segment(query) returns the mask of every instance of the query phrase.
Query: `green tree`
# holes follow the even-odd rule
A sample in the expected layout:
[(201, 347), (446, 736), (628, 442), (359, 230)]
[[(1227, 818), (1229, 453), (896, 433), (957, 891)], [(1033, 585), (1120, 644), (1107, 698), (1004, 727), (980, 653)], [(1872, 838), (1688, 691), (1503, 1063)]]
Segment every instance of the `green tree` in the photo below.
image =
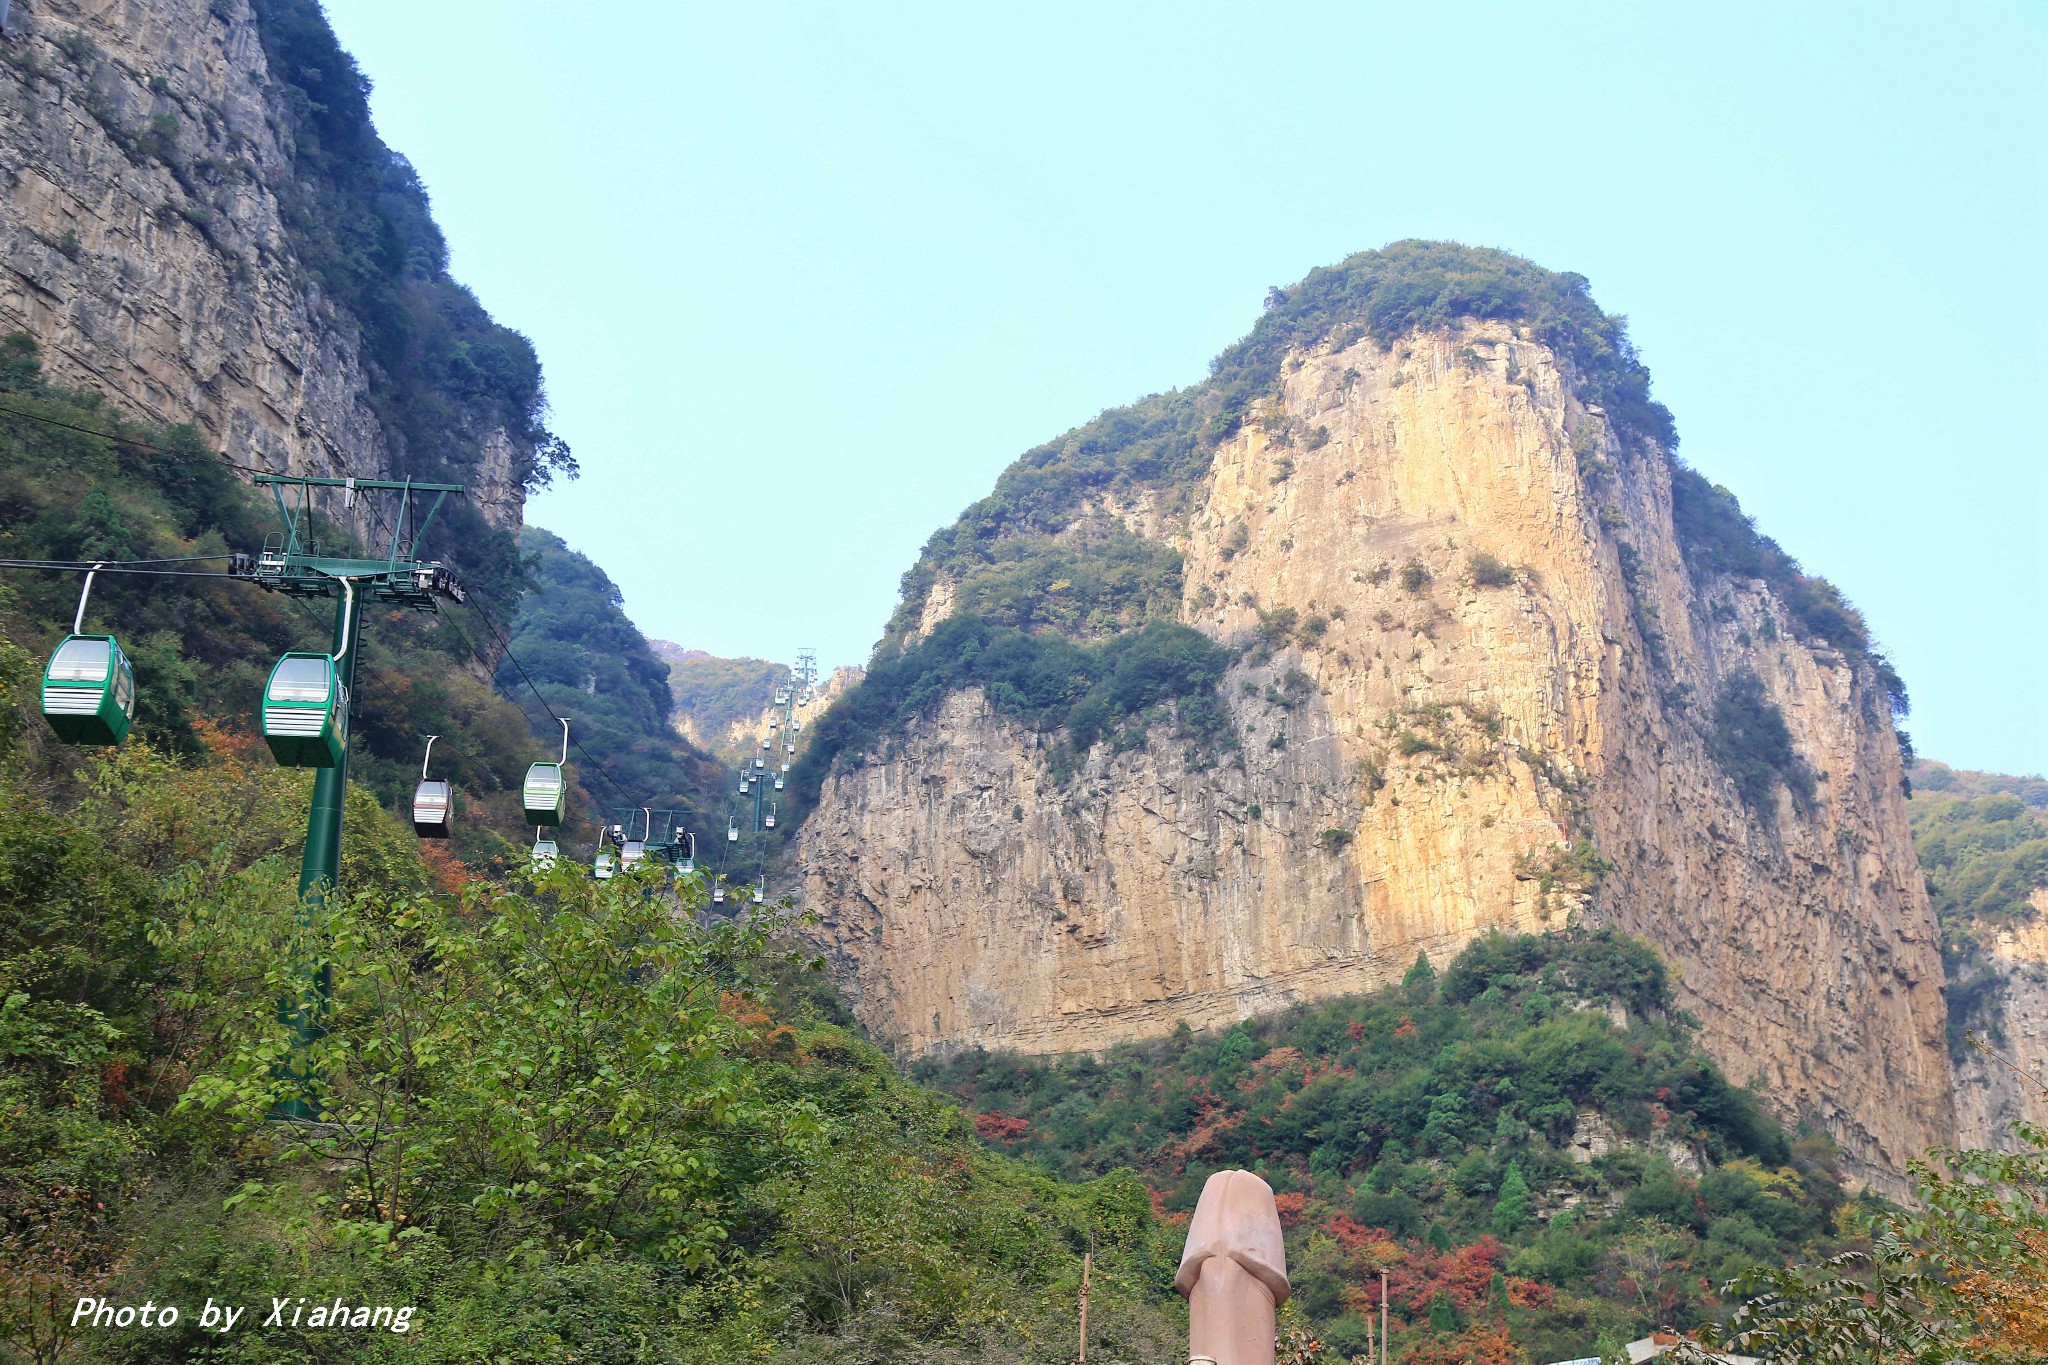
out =
[(1504, 1238), (1514, 1237), (1527, 1224), (1531, 1211), (1531, 1192), (1519, 1162), (1510, 1164), (1501, 1182), (1492, 1213), (1492, 1227), (1496, 1234)]

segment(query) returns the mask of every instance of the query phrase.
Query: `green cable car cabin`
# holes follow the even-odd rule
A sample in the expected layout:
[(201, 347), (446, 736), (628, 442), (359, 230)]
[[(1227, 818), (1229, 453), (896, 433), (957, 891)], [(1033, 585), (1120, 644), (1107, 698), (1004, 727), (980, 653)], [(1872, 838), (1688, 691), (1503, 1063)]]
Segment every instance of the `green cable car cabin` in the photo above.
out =
[(58, 737), (67, 744), (118, 745), (132, 729), (136, 696), (132, 665), (112, 636), (67, 635), (47, 661), (42, 684), (42, 713)]
[(287, 653), (276, 663), (265, 689), (261, 710), (263, 736), (279, 764), (292, 767), (331, 768), (341, 765), (347, 742), (348, 697), (333, 657), (315, 653)]
[(566, 783), (561, 763), (539, 762), (529, 766), (522, 788), (522, 801), (526, 823), (542, 826), (558, 826), (562, 823), (566, 799)]

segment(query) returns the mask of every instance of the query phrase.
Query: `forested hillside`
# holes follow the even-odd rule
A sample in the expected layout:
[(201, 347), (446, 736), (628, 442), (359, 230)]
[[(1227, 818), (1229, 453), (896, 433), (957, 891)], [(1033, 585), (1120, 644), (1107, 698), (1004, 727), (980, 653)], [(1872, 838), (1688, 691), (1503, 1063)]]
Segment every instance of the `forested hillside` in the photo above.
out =
[[(1081, 1252), (1092, 1247), (1098, 1359), (1164, 1361), (1181, 1331), (1169, 1285), (1174, 1249), (1133, 1177), (1063, 1184), (980, 1148), (956, 1109), (899, 1081), (884, 1058), (839, 1023), (770, 915), (745, 926), (700, 919), (702, 890), (685, 887), (679, 908), (660, 878), (597, 883), (571, 864), (540, 880), (521, 874), (441, 891), (416, 839), (358, 788), (351, 806), (342, 877), (352, 894), (300, 931), (294, 886), (308, 780), (205, 722), (183, 758), (136, 743), (102, 753), (60, 748), (33, 712), (36, 660), (0, 642), (0, 1195), (0, 1359), (219, 1360), (943, 1361), (1067, 1359)], [(299, 999), (313, 963), (330, 970), (335, 1004), (316, 1052), (323, 1126), (275, 1122), (287, 1036), (278, 999)], [(410, 1308), (406, 1329), (206, 1329), (198, 1312), (207, 1300), (260, 1309), (275, 1294)], [(71, 1327), (76, 1296), (186, 1306), (175, 1327), (132, 1333)]]
[(1825, 1137), (1787, 1132), (1699, 1052), (1672, 1008), (1667, 971), (1645, 947), (1606, 932), (1572, 937), (1483, 938), (1439, 975), (1425, 957), (1398, 989), (1332, 1001), (1222, 1031), (1112, 1049), (1106, 1056), (1031, 1061), (976, 1052), (915, 1068), (913, 1075), (960, 1098), (991, 1148), (1033, 1157), (1070, 1179), (1130, 1166), (1148, 1183), (1167, 1222), (1183, 1225), (1208, 1174), (1239, 1165), (1257, 1171), (1278, 1191), (1297, 1302), (1324, 1341), (1343, 1356), (1364, 1351), (1366, 1319), (1378, 1316), (1377, 1268), (1391, 1267), (1391, 1312), (1405, 1359), (1542, 1360), (1592, 1356), (1661, 1326), (1693, 1327), (1716, 1316), (1715, 1287), (1751, 1268), (1834, 1251), (1847, 1198)]

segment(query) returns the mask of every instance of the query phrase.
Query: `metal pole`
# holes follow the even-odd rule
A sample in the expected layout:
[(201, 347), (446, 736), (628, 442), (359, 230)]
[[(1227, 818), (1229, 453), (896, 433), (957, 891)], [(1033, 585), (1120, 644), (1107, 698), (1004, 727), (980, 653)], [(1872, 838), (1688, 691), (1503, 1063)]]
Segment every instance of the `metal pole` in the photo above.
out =
[(1388, 1299), (1388, 1272), (1383, 1268), (1380, 1273), (1381, 1289), (1381, 1300), (1380, 1353), (1381, 1365), (1387, 1365), (1388, 1357), (1388, 1324), (1389, 1320)]
[(1084, 1254), (1084, 1266), (1080, 1292), (1079, 1315), (1079, 1365), (1086, 1365), (1087, 1328), (1090, 1284), (1092, 1265), (1092, 1252)]
[[(342, 713), (344, 742), (340, 759), (334, 767), (316, 770), (301, 869), (299, 927), (307, 936), (327, 898), (338, 886), (353, 696), (363, 596), (345, 586), (336, 613), (333, 652), (339, 663), (336, 680), (345, 690)], [(318, 1117), (302, 1056), (320, 1036), (332, 989), (331, 967), (323, 963), (311, 976), (313, 1003), (288, 997), (280, 1002), (280, 1020), (293, 1027), (295, 1059), (287, 1066), (287, 1076), (300, 1082), (300, 1093), (280, 1107), (280, 1117), (311, 1120)]]

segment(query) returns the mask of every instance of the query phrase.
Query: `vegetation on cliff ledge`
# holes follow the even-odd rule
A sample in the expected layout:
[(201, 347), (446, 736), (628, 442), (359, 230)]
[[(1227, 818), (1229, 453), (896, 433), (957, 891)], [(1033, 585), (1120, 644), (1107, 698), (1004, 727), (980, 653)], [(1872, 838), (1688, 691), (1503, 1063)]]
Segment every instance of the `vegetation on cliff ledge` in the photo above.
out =
[(1215, 688), (1234, 653), (1188, 627), (1156, 621), (1097, 645), (1078, 644), (1057, 635), (999, 626), (979, 616), (963, 614), (947, 618), (927, 637), (898, 652), (876, 655), (864, 680), (827, 710), (791, 775), (799, 811), (811, 809), (836, 759), (862, 757), (913, 718), (928, 715), (952, 692), (978, 686), (998, 713), (1060, 738), (1053, 757), (1056, 771), (1064, 771), (1100, 740), (1122, 750), (1142, 743), (1149, 727), (1168, 720), (1200, 752), (1214, 752), (1236, 742)]

